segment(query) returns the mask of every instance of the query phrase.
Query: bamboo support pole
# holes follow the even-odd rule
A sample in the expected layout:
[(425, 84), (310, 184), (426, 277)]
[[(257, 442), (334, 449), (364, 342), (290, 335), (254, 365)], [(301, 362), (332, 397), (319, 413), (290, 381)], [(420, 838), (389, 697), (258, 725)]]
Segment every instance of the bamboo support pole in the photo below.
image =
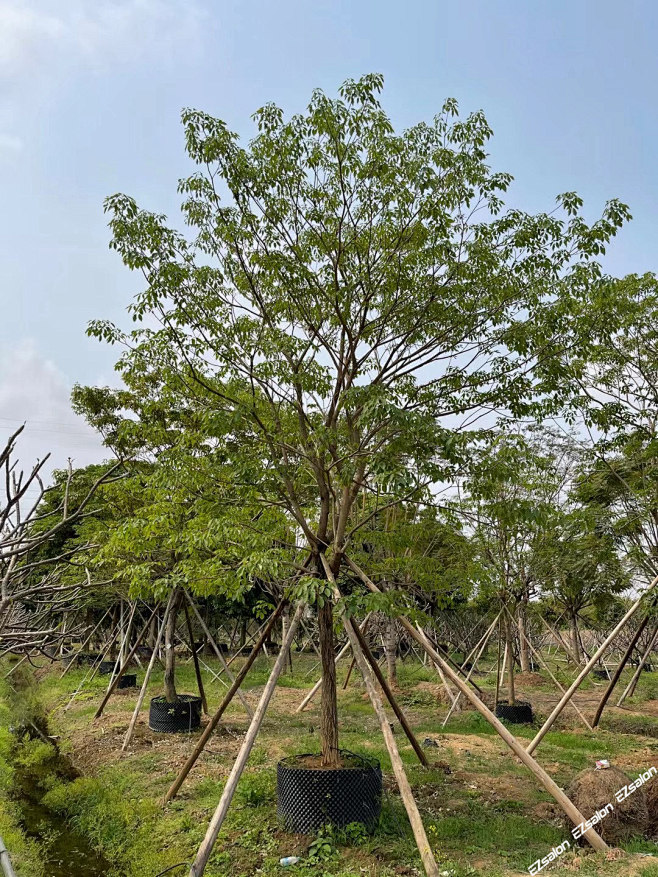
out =
[[(479, 648), (479, 650), (471, 668), (466, 678), (466, 682), (470, 681), (470, 675), (474, 672), (478, 662), (491, 636), (500, 615), (500, 612), (473, 650), (472, 650), (464, 664), (472, 657), (475, 650)], [(447, 714), (442, 724), (443, 729), (445, 727), (453, 712), (456, 708), (461, 697), (461, 692), (458, 692), (456, 697)]]
[[(184, 590), (185, 597), (196, 616), (203, 630), (218, 658), (231, 684), (235, 683), (235, 679), (228, 667), (225, 659), (221, 651), (218, 647), (199, 611), (187, 590)], [(253, 718), (253, 713), (248, 703), (238, 687), (237, 694), (249, 718)]]
[(3, 871), (4, 877), (17, 877), (16, 873), (13, 868), (8, 851), (1, 836), (0, 838), (0, 864)]
[(196, 650), (191, 621), (187, 604), (183, 604), (185, 618), (189, 639), (190, 647), (192, 654), (198, 690), (202, 701), (202, 708), (205, 715), (208, 715), (208, 706), (202, 678), (199, 663), (199, 659)]
[[(430, 659), (437, 663), (443, 663), (445, 673), (459, 690), (467, 697), (477, 710), (494, 728), (508, 746), (542, 784), (546, 790), (557, 802), (575, 826), (585, 822), (585, 817), (545, 771), (480, 699), (461, 679), (428, 643), (424, 642), (412, 625), (404, 616), (399, 616), (399, 621), (408, 633), (427, 650)], [(597, 851), (607, 850), (608, 846), (592, 827), (582, 834)], [(346, 557), (348, 565), (372, 592), (379, 592), (378, 588), (368, 577), (350, 558)]]
[(568, 658), (576, 664), (580, 663), (579, 662), (571, 650), (571, 649), (563, 639), (558, 630), (553, 628), (541, 614), (540, 618), (554, 638), (563, 648)]
[(245, 767), (286, 659), (286, 651), (291, 645), (304, 609), (304, 604), (300, 604), (297, 608), (286, 634), (283, 646), (275, 662), (272, 672), (264, 689), (248, 730), (225, 786), (204, 838), (189, 872), (189, 877), (200, 877), (204, 872), (232, 799), (240, 777)]
[(392, 692), (388, 683), (370, 649), (365, 638), (360, 630), (358, 624), (353, 624), (353, 629), (362, 651), (398, 720), (421, 763), (424, 767), (428, 767), (427, 757), (420, 746), (405, 716)]
[[(322, 684), (322, 675), (317, 681), (311, 690), (304, 698), (295, 711), (295, 713), (299, 713), (305, 709), (320, 689)], [(348, 640), (336, 655), (335, 661), (336, 665), (350, 649), (350, 641)], [(361, 626), (361, 630), (363, 631), (367, 624), (370, 617), (371, 613), (368, 613)]]
[(225, 696), (220, 706), (206, 726), (194, 750), (188, 758), (163, 800), (165, 804), (176, 795), (190, 771), (202, 753), (208, 741), (233, 698), (237, 689), (245, 679), (263, 644), (266, 640), (278, 619), (284, 607), (286, 601), (282, 600), (277, 607), (265, 626), (251, 653), (237, 675), (233, 684)]
[[(542, 665), (554, 683), (563, 694), (565, 689), (551, 671), (549, 666), (538, 651), (534, 647), (524, 631), (521, 632), (527, 643), (531, 651), (536, 657), (541, 666)], [(589, 731), (594, 730), (584, 715), (572, 699), (569, 704), (579, 716)]]
[(120, 751), (125, 752), (132, 738), (139, 713), (143, 703), (147, 689), (149, 680), (156, 660), (158, 651), (165, 631), (165, 627), (167, 619), (173, 600), (175, 590), (172, 590), (163, 615), (157, 637), (154, 645), (149, 663), (145, 672), (144, 678), (133, 713)]
[(78, 687), (73, 693), (69, 701), (63, 709), (63, 712), (68, 711), (77, 696), (87, 682), (91, 682), (95, 676), (100, 666), (100, 663), (105, 659), (111, 648), (113, 641), (112, 639), (104, 651), (96, 662), (91, 665), (85, 674), (82, 681)]
[(144, 625), (137, 638), (135, 643), (126, 658), (115, 677), (103, 700), (99, 706), (94, 716), (94, 719), (99, 718), (102, 714), (107, 703), (129, 666), (131, 661), (138, 649), (149, 628), (152, 619), (155, 615), (160, 605), (158, 602), (153, 610), (148, 620)]
[(649, 617), (647, 614), (638, 627), (626, 650), (618, 664), (598, 705), (592, 724), (593, 729), (598, 727), (603, 711), (614, 689), (640, 638), (649, 621)]
[[(85, 639), (80, 647), (79, 652), (83, 652), (102, 623), (110, 612), (110, 608), (108, 608), (100, 620)], [(60, 679), (66, 675), (74, 664), (74, 660), (71, 660), (60, 675)], [(75, 658), (74, 654), (73, 658)]]
[[(439, 870), (430, 846), (417, 805), (412, 792), (383, 704), (375, 683), (372, 672), (362, 650), (360, 641), (356, 633), (356, 627), (343, 609), (341, 615), (356, 662), (363, 677), (369, 697), (380, 724), (385, 743), (390, 757), (393, 770), (404, 805), (406, 809), (427, 877), (439, 877)], [(332, 572), (326, 559), (321, 554), (321, 558), (327, 578), (332, 586), (336, 602), (340, 601), (341, 597)]]
[(107, 696), (110, 696), (111, 692), (116, 688), (115, 679), (117, 680), (116, 684), (118, 684), (117, 663), (121, 669), (128, 665), (123, 658), (125, 651), (127, 641), (131, 630), (132, 622), (137, 606), (136, 601), (133, 607), (127, 625), (124, 626), (124, 606), (122, 600), (121, 607), (121, 616), (120, 627), (122, 635), (119, 650), (118, 659), (114, 662), (107, 690)]
[[(553, 724), (591, 669), (607, 649), (630, 619), (640, 607), (643, 597), (640, 597), (631, 607), (598, 649), (582, 669), (574, 681), (553, 710), (542, 727), (527, 748), (527, 752), (531, 755)], [(658, 582), (658, 576), (652, 583), (649, 590)]]
[[(433, 661), (431, 662), (440, 678), (449, 700), (450, 704), (454, 706), (456, 700), (456, 696), (450, 687), (440, 664)], [(431, 645), (429, 640), (421, 628), (419, 624), (416, 624), (416, 628), (420, 637), (421, 637), (424, 643)]]
[(617, 703), (617, 707), (621, 707), (626, 697), (634, 695), (633, 694), (643, 668), (648, 660), (658, 636), (658, 628), (657, 626), (646, 650), (643, 655), (633, 676)]

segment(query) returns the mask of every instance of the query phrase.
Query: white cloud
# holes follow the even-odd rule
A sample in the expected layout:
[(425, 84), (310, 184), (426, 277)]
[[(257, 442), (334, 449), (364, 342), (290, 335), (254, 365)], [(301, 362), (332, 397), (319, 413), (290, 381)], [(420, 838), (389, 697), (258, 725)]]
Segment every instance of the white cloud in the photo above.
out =
[(32, 341), (22, 341), (14, 349), (4, 350), (0, 360), (0, 447), (4, 444), (9, 435), (25, 421), (26, 426), (19, 440), (17, 449), (21, 468), (29, 471), (36, 461), (42, 459), (47, 453), (51, 455), (44, 469), (49, 475), (54, 468), (62, 468), (71, 457), (75, 466), (83, 466), (110, 457), (110, 452), (103, 448), (96, 432), (71, 410), (69, 398), (71, 389), (69, 382), (54, 364), (41, 355)]
[(80, 60), (97, 67), (107, 62), (126, 61), (147, 56), (156, 51), (159, 57), (166, 58), (191, 40), (199, 40), (203, 32), (204, 11), (197, 0), (64, 0), (0, 0), (0, 78), (10, 82), (38, 71), (52, 72), (52, 65)]

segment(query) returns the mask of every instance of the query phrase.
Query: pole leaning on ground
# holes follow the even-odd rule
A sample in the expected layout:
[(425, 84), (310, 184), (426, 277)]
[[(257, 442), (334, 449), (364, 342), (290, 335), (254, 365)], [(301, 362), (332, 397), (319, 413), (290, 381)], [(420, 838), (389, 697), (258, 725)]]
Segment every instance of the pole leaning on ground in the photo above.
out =
[(12, 865), (9, 854), (6, 848), (2, 837), (0, 837), (0, 862), (4, 876), (5, 877), (17, 877)]
[(241, 775), (245, 767), (276, 685), (286, 660), (287, 651), (292, 643), (305, 607), (303, 603), (298, 606), (285, 638), (269, 679), (266, 685), (238, 755), (225, 786), (219, 803), (209, 825), (204, 839), (189, 872), (189, 877), (201, 877), (205, 870)]
[(658, 582), (658, 575), (652, 582), (646, 593), (636, 601), (590, 659), (560, 700), (542, 727), (526, 749), (528, 754), (532, 754), (567, 704), (584, 679), (589, 673), (592, 668), (614, 640), (622, 629), (639, 608), (644, 597)]

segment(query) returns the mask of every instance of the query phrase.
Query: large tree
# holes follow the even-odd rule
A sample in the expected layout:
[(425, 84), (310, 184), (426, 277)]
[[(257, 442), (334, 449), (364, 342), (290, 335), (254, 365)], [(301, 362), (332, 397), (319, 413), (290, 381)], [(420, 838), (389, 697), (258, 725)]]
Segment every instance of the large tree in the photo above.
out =
[(555, 348), (573, 341), (567, 324), (573, 301), (602, 276), (596, 257), (628, 215), (623, 205), (611, 200), (598, 222), (586, 224), (574, 194), (560, 195), (556, 212), (530, 215), (502, 204), (511, 175), (490, 170), (485, 146), (491, 132), (481, 111), (460, 120), (455, 101), (448, 101), (436, 117), (397, 134), (378, 100), (383, 78), (371, 75), (344, 84), (335, 100), (316, 90), (306, 111), (288, 119), (271, 103), (254, 113), (257, 135), (244, 147), (222, 121), (194, 109), (183, 112), (187, 151), (199, 170), (179, 184), (189, 234), (173, 230), (162, 215), (141, 210), (130, 196), (116, 195), (107, 200), (114, 246), (127, 266), (143, 273), (145, 287), (129, 308), (137, 327), (128, 333), (105, 321), (91, 323), (91, 334), (126, 347), (117, 367), (128, 388), (148, 383), (151, 395), (195, 414), (208, 447), (223, 447), (235, 479), (234, 494), (285, 513), (296, 530), (301, 591), (317, 603), (324, 676), (322, 742), (324, 762), (334, 763), (338, 741), (334, 676), (332, 610), (335, 593), (327, 581), (322, 555), (336, 576), (354, 533), (370, 519), (356, 501), (364, 490), (384, 505), (423, 500), (459, 459), (459, 430), (489, 411), (526, 414), (535, 398), (554, 399), (564, 371)]

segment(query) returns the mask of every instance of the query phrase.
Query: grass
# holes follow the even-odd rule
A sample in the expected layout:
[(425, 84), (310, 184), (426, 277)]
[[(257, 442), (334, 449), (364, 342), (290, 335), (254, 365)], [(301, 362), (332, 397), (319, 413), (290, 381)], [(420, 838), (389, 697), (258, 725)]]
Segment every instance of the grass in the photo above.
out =
[[(29, 696), (48, 715), (51, 731), (60, 735), (62, 745), (85, 774), (71, 783), (54, 783), (44, 801), (64, 819), (69, 820), (115, 865), (112, 877), (153, 877), (168, 866), (191, 861), (217, 804), (248, 721), (237, 698), (226, 713), (224, 729), (214, 737), (177, 798), (163, 809), (162, 798), (197, 737), (154, 735), (145, 727), (146, 704), (136, 741), (124, 757), (118, 751), (135, 702), (135, 693), (115, 696), (100, 722), (91, 720), (107, 685), (107, 677), (97, 678), (84, 688), (69, 710), (63, 709), (84, 678), (85, 670), (74, 669), (60, 680), (60, 670), (44, 669)], [(379, 757), (386, 779), (382, 819), (376, 834), (368, 835), (358, 829), (326, 834), (319, 839), (288, 835), (276, 820), (275, 763), (285, 755), (318, 750), (318, 702), (299, 715), (294, 710), (317, 676), (315, 655), (294, 655), (294, 673), (282, 677), (206, 872), (207, 877), (275, 877), (307, 873), (319, 877), (388, 877), (423, 873), (408, 819), (392, 779), (390, 761), (370, 704), (356, 678), (339, 695), (342, 747)], [(451, 877), (516, 877), (569, 834), (559, 818), (535, 809), (547, 806), (552, 800), (508, 750), (485, 719), (474, 711), (457, 712), (442, 730), (441, 724), (447, 709), (417, 683), (436, 680), (429, 668), (411, 660), (399, 665), (400, 701), (420, 740), (430, 734), (439, 747), (426, 749), (431, 767), (423, 769), (395, 720), (395, 735), (441, 872)], [(576, 725), (577, 717), (564, 713), (564, 722), (574, 724), (549, 733), (538, 750), (539, 759), (560, 785), (566, 785), (576, 772), (602, 757), (623, 758), (629, 772), (644, 770), (656, 720), (642, 712), (642, 694), (657, 691), (658, 674), (645, 674), (636, 696), (632, 712), (610, 712), (595, 735)], [(549, 872), (553, 874), (658, 877), (658, 862), (632, 855), (656, 852), (656, 844), (637, 838), (626, 845), (626, 857), (611, 862), (582, 850), (568, 853)], [(244, 686), (253, 707), (271, 665), (263, 655), (252, 668)], [(211, 710), (217, 706), (226, 689), (205, 670), (204, 675)], [(193, 665), (180, 664), (178, 676), (179, 692), (195, 692)], [(300, 855), (301, 863), (285, 871), (278, 862), (285, 855)], [(162, 670), (150, 682), (148, 698), (162, 692)], [(533, 738), (537, 728), (515, 727), (512, 731), (524, 741)], [(550, 696), (552, 687), (544, 681), (530, 699)], [(219, 668), (215, 658), (203, 658), (215, 673)], [(339, 686), (343, 681), (348, 662), (339, 667)], [(183, 866), (169, 873), (181, 877), (187, 872)]]

